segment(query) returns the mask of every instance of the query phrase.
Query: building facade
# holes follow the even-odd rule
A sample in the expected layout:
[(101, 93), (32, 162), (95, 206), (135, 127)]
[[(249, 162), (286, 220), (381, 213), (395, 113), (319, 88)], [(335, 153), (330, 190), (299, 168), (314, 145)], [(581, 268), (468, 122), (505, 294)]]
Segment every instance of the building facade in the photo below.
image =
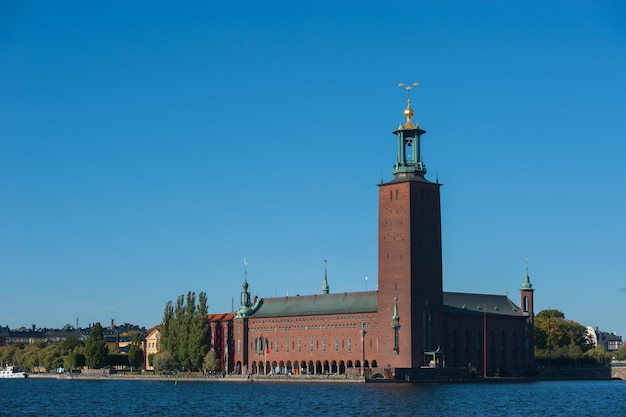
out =
[(477, 368), (487, 375), (502, 370), (527, 369), (533, 365), (533, 290), (527, 271), (520, 289), (520, 307), (503, 295), (443, 292), (440, 185), (425, 179), (426, 169), (421, 156), (421, 141), (425, 131), (412, 121), (414, 113), (409, 99), (404, 111), (405, 121), (393, 133), (396, 138), (397, 152), (392, 181), (379, 184), (378, 287), (377, 291), (331, 293), (325, 269), (321, 295), (291, 296), (251, 299), (245, 272), (239, 309), (232, 315), (209, 315), (213, 342), (227, 372), (257, 374), (277, 373), (340, 374), (387, 378), (408, 376), (411, 370), (451, 368)]

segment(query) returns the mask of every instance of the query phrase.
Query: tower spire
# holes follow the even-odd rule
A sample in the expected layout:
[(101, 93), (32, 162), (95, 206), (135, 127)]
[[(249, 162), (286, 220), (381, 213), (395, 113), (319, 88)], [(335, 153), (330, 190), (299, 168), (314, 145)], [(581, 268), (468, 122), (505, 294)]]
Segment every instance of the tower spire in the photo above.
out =
[(525, 258), (526, 266), (526, 271), (523, 283), (522, 284), (521, 290), (532, 290), (532, 285), (530, 281), (528, 270), (528, 257)]
[(525, 258), (526, 264), (526, 271), (524, 279), (520, 289), (521, 303), (521, 311), (524, 315), (528, 316), (531, 323), (532, 323), (534, 315), (534, 293), (533, 295), (534, 290), (530, 281), (528, 270), (528, 257)]
[(327, 266), (327, 261), (328, 260), (324, 259), (324, 280), (322, 288), (322, 293), (325, 294), (329, 294), (329, 285), (327, 279), (327, 269), (326, 264)]
[(236, 317), (240, 318), (241, 317), (246, 317), (250, 314), (252, 305), (251, 301), (250, 292), (248, 291), (247, 272), (247, 267), (248, 263), (246, 258), (244, 257), (243, 263), (244, 265), (244, 281), (242, 285), (242, 290), (240, 296), (240, 307), (237, 312)]
[(416, 176), (423, 177), (426, 173), (426, 168), (422, 160), (421, 151), (421, 143), (420, 138), (426, 131), (421, 129), (418, 123), (413, 122), (414, 111), (411, 106), (411, 101), (410, 94), (411, 90), (420, 84), (415, 82), (410, 85), (406, 85), (402, 82), (397, 85), (407, 91), (407, 105), (403, 113), (406, 119), (404, 125), (400, 124), (397, 130), (393, 132), (397, 136), (398, 142), (398, 153), (396, 163), (392, 171), (395, 177), (406, 177), (411, 178)]

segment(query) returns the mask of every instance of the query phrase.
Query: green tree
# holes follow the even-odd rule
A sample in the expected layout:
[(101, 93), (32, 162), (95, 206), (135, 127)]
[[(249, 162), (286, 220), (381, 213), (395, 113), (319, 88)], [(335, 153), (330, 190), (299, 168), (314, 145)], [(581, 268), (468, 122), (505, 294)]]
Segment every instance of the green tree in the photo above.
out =
[(76, 351), (72, 352), (70, 352), (65, 362), (65, 367), (68, 369), (75, 369), (80, 368), (86, 365), (86, 361), (85, 356), (84, 354)]
[(161, 337), (159, 346), (160, 352), (169, 352), (171, 363), (177, 368), (182, 367), (188, 369), (201, 369), (203, 359), (209, 347), (209, 325), (207, 317), (208, 307), (206, 293), (200, 292), (198, 298), (198, 304), (196, 304), (196, 296), (194, 292), (188, 292), (186, 296), (181, 294), (176, 300), (175, 304), (170, 301), (167, 302), (161, 327)]
[(124, 354), (117, 352), (113, 352), (115, 353), (108, 353), (105, 364), (107, 365), (114, 366), (120, 366), (124, 367), (129, 365), (128, 356)]
[(6, 345), (8, 346), (4, 346), (0, 347), (0, 362), (1, 366), (4, 366), (4, 364), (15, 364), (17, 357), (16, 353), (17, 349), (15, 346), (11, 345)]
[(48, 372), (52, 372), (59, 368), (63, 366), (65, 352), (61, 348), (60, 344), (52, 344), (41, 350), (40, 355), (41, 365), (45, 367)]
[(185, 298), (181, 295), (177, 301), (177, 308), (180, 304), (180, 307), (177, 311), (177, 323), (179, 327), (178, 332), (178, 350), (179, 348), (178, 357), (180, 365), (185, 369), (191, 369), (190, 344), (190, 332), (191, 322), (195, 312), (195, 293), (191, 292), (187, 292), (187, 302), (181, 301)]
[(33, 344), (28, 346), (22, 350), (16, 351), (19, 365), (26, 369), (39, 372), (42, 365), (41, 360), (41, 346), (37, 344)]
[(171, 371), (175, 369), (175, 365), (173, 364), (171, 356), (169, 352), (164, 351), (154, 355), (152, 364), (156, 372), (164, 372)]
[(144, 356), (142, 348), (141, 350), (142, 335), (139, 333), (134, 333), (130, 348), (128, 352), (128, 361), (132, 369), (133, 368), (138, 368), (142, 367), (144, 360)]
[(104, 340), (103, 329), (99, 322), (95, 323), (87, 339), (85, 346), (85, 355), (87, 368), (94, 369), (102, 368), (106, 363), (108, 349)]
[(194, 312), (191, 321), (189, 337), (189, 346), (188, 350), (191, 366), (197, 369), (201, 369), (203, 366), (203, 361), (205, 356), (209, 350), (209, 323), (207, 314), (208, 310), (207, 298), (205, 293), (201, 292), (198, 297), (198, 305)]
[(204, 369), (211, 372), (219, 370), (220, 366), (216, 353), (212, 348), (205, 356), (203, 362), (203, 369)]
[(177, 346), (178, 342), (176, 319), (174, 312), (174, 306), (172, 302), (168, 301), (165, 307), (163, 321), (161, 325), (159, 348), (159, 352), (168, 352), (170, 356), (169, 360), (174, 364), (177, 365), (178, 361), (176, 360), (178, 352)]
[(626, 345), (622, 345), (618, 350), (614, 352), (614, 356), (616, 360), (626, 360)]
[(558, 310), (551, 309), (540, 311), (535, 317), (534, 323), (535, 337), (535, 359), (545, 366), (577, 365), (581, 363), (592, 356), (585, 356), (584, 353), (592, 348), (587, 332), (585, 327), (574, 321), (566, 319), (564, 313)]
[(595, 346), (589, 350), (584, 353), (584, 355), (588, 360), (590, 362), (596, 364), (601, 364), (605, 365), (610, 363), (610, 353), (606, 352), (603, 346)]
[(63, 350), (69, 352), (73, 351), (77, 348), (82, 347), (84, 346), (82, 341), (77, 337), (69, 337), (61, 342), (62, 351)]

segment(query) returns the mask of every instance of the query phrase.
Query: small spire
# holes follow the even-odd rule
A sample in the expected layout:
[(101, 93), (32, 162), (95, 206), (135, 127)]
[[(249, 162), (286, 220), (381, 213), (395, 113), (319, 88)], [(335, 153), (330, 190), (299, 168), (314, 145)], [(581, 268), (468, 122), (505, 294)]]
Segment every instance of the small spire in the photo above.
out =
[(391, 327), (395, 329), (399, 329), (400, 327), (399, 321), (400, 319), (398, 315), (397, 297), (394, 297), (394, 309), (392, 318), (392, 322)]
[(528, 257), (525, 258), (526, 264), (526, 271), (524, 280), (522, 285), (521, 290), (532, 290), (532, 285), (530, 281), (528, 270)]
[(322, 294), (329, 294), (329, 285), (327, 279), (327, 269), (326, 264), (327, 266), (327, 261), (328, 260), (324, 259), (324, 280), (322, 290)]
[(243, 261), (244, 265), (244, 280), (243, 287), (244, 291), (247, 291), (248, 289), (247, 276), (247, 267), (248, 263), (246, 258), (245, 256)]

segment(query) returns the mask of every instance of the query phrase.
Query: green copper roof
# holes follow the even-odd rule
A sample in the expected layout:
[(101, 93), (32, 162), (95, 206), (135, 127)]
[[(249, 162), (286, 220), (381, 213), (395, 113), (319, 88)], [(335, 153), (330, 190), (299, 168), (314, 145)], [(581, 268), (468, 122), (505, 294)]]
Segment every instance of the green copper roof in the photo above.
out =
[(254, 318), (319, 315), (326, 314), (343, 314), (376, 312), (378, 309), (378, 291), (369, 291), (365, 292), (344, 293), (301, 296), (293, 296), (270, 298), (264, 298), (260, 300), (260, 305), (250, 317)]
[(528, 270), (526, 270), (526, 274), (521, 288), (523, 290), (532, 290), (532, 285), (530, 282), (529, 276), (528, 274)]

